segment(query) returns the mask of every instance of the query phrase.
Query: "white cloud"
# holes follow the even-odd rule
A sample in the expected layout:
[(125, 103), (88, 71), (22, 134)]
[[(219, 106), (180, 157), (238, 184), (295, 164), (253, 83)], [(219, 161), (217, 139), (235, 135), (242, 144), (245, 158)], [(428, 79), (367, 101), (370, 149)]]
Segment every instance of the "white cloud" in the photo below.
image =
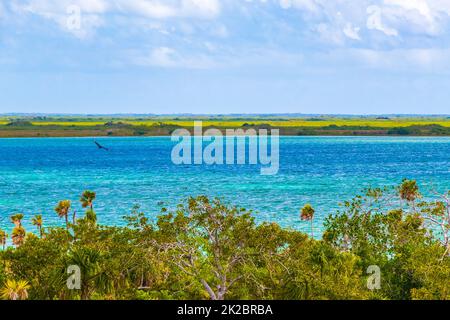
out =
[(302, 9), (314, 12), (320, 11), (319, 7), (320, 3), (314, 0), (279, 0), (279, 3), (281, 7), (285, 9), (292, 8)]
[(17, 7), (30, 12), (42, 15), (65, 14), (68, 7), (73, 6), (79, 7), (82, 12), (90, 14), (96, 13), (100, 14), (106, 12), (109, 6), (107, 0), (29, 0), (25, 2), (21, 2), (21, 4), (16, 4)]
[(214, 18), (219, 14), (221, 9), (219, 0), (141, 0), (112, 0), (111, 2), (115, 3), (116, 7), (125, 12), (136, 14), (152, 18), (161, 19), (177, 17), (187, 17), (210, 18)]
[(129, 0), (127, 1), (118, 1), (117, 4), (120, 10), (124, 12), (129, 11), (136, 13), (140, 15), (149, 17), (154, 18), (166, 18), (175, 16), (177, 13), (176, 8), (167, 4), (157, 1), (133, 0)]
[(194, 54), (190, 55), (182, 54), (173, 48), (167, 47), (158, 47), (150, 50), (150, 53), (135, 52), (131, 54), (131, 62), (136, 65), (152, 67), (174, 68), (195, 69), (205, 69), (214, 66), (214, 62), (208, 57), (204, 55), (196, 55)]
[(215, 17), (219, 14), (221, 9), (219, 0), (181, 0), (181, 9), (184, 15), (193, 16), (211, 17)]
[(103, 19), (102, 14), (108, 10), (108, 4), (106, 0), (31, 0), (19, 3), (15, 2), (12, 5), (15, 12), (37, 15), (47, 19), (52, 20), (64, 30), (80, 38), (84, 38), (92, 34), (97, 28), (103, 24)]
[[(308, 15), (309, 18), (308, 23), (328, 24), (331, 28), (337, 28), (349, 38), (353, 40), (360, 40), (358, 27), (362, 32), (364, 27), (368, 32), (381, 32), (389, 38), (405, 35), (414, 35), (437, 36), (444, 33), (448, 33), (447, 27), (450, 22), (450, 0), (368, 0), (348, 1), (338, 0), (334, 1), (326, 0), (274, 0), (284, 9), (298, 10)], [(343, 22), (336, 18), (341, 14)]]
[(377, 69), (402, 70), (406, 70), (410, 72), (415, 72), (432, 71), (436, 73), (445, 72), (450, 69), (450, 49), (402, 49), (384, 50), (362, 49), (336, 49), (318, 58), (326, 61), (333, 62), (333, 64), (345, 66), (349, 63), (353, 66), (367, 67)]
[(200, 17), (209, 18), (217, 16), (220, 12), (220, 4), (219, 0), (29, 0), (18, 6), (24, 9), (37, 14), (43, 15), (56, 13), (63, 14), (68, 6), (78, 6), (82, 12), (86, 14), (111, 12), (118, 11), (145, 16), (152, 18), (161, 19), (175, 17)]
[(149, 58), (148, 63), (156, 66), (169, 67), (174, 67), (177, 63), (176, 51), (174, 49), (166, 47), (159, 47), (161, 48), (157, 48), (152, 51)]
[(367, 8), (367, 12), (368, 16), (366, 25), (369, 30), (377, 30), (383, 32), (385, 35), (390, 36), (398, 36), (398, 31), (385, 25), (382, 19), (382, 11), (380, 7), (376, 6), (370, 6)]
[(359, 27), (354, 27), (349, 21), (345, 26), (343, 30), (343, 33), (349, 38), (355, 40), (361, 40), (359, 33), (360, 29)]
[[(80, 38), (85, 38), (96, 34), (96, 30), (101, 27), (106, 28), (105, 38), (118, 43), (113, 46), (121, 52), (128, 50), (120, 46), (123, 39), (135, 51), (131, 59), (134, 64), (172, 68), (202, 68), (226, 64), (233, 60), (250, 64), (254, 61), (268, 60), (263, 57), (259, 60), (257, 54), (242, 58), (248, 48), (277, 52), (274, 56), (286, 60), (290, 55), (299, 56), (304, 51), (317, 52), (321, 51), (334, 52), (342, 49), (353, 58), (372, 66), (386, 67), (392, 61), (402, 64), (401, 54), (405, 55), (403, 62), (424, 67), (435, 66), (435, 61), (443, 64), (447, 54), (442, 47), (450, 46), (450, 0), (245, 0), (30, 0), (10, 0), (9, 5), (5, 0), (0, 0), (0, 4), (13, 7), (12, 12), (21, 13), (26, 17), (39, 16), (53, 21), (62, 29)], [(81, 12), (81, 28), (70, 28), (67, 8), (72, 5), (78, 6)], [(279, 12), (283, 10), (290, 10), (288, 14)], [(2, 10), (0, 6), (0, 19)]]
[(438, 20), (435, 20), (435, 16), (438, 12), (432, 12), (427, 2), (423, 0), (420, 1), (416, 0), (403, 1), (405, 0), (385, 0), (382, 6), (378, 7), (380, 18), (387, 22), (386, 24), (390, 25), (395, 34), (397, 35), (402, 32), (405, 33), (411, 33), (433, 35), (439, 33), (440, 25)]
[[(107, 21), (105, 13), (121, 13), (128, 17), (138, 16), (155, 20), (192, 18), (199, 19), (212, 19), (219, 18), (224, 7), (238, 8), (232, 4), (240, 4), (239, 9), (245, 3), (256, 3), (266, 9), (271, 10), (269, 3), (275, 3), (285, 10), (295, 10), (304, 14), (304, 21), (309, 29), (318, 31), (320, 37), (324, 40), (328, 39), (333, 44), (345, 45), (346, 41), (359, 41), (363, 39), (370, 41), (366, 34), (384, 34), (387, 40), (405, 35), (414, 35), (437, 36), (448, 32), (447, 28), (450, 23), (450, 0), (360, 0), (356, 1), (340, 0), (247, 0), (243, 2), (239, 0), (229, 0), (225, 1), (215, 0), (26, 0), (22, 1), (12, 0), (15, 5), (22, 11), (42, 16), (53, 20), (64, 29), (67, 18), (67, 7), (71, 5), (79, 6), (84, 24), (81, 34), (91, 32)], [(222, 35), (228, 35), (228, 32), (221, 32)]]
[[(122, 13), (131, 17), (136, 16), (140, 16), (150, 19), (185, 18), (191, 17), (195, 18), (208, 19), (213, 18), (220, 14), (221, 7), (219, 0), (34, 0), (20, 1), (14, 0), (13, 5), (15, 12), (33, 14), (55, 21), (63, 30), (70, 32), (76, 36), (82, 38), (89, 35), (105, 22), (105, 14), (110, 13)], [(81, 15), (81, 28), (67, 28), (68, 21), (71, 17), (72, 12), (68, 9), (73, 7), (78, 8)]]
[(331, 25), (326, 23), (320, 23), (315, 26), (314, 31), (317, 35), (318, 39), (324, 43), (335, 45), (343, 45), (344, 41), (344, 38), (342, 32), (338, 29)]

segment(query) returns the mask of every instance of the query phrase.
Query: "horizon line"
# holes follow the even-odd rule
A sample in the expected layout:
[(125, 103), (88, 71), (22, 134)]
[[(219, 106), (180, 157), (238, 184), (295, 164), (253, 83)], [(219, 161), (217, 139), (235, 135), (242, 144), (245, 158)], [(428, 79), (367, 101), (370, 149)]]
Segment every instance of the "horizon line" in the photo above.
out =
[(90, 117), (99, 116), (106, 117), (104, 116), (117, 117), (129, 116), (152, 117), (177, 116), (191, 117), (200, 116), (212, 116), (216, 117), (233, 116), (282, 116), (287, 117), (291, 116), (296, 117), (306, 117), (317, 116), (321, 117), (326, 116), (340, 116), (363, 117), (385, 116), (398, 117), (412, 116), (415, 117), (449, 117), (450, 114), (440, 113), (434, 113), (430, 114), (424, 113), (382, 113), (378, 114), (374, 113), (367, 114), (349, 113), (52, 113), (38, 112), (34, 113), (20, 112), (6, 112), (4, 113), (0, 113), (0, 117), (5, 116), (73, 116)]

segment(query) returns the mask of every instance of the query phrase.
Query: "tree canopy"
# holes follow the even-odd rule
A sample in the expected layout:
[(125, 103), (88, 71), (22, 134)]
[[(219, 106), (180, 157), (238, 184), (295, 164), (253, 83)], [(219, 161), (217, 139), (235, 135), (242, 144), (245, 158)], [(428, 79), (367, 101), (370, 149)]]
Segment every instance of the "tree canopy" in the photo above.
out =
[[(283, 228), (274, 222), (256, 223), (251, 212), (205, 196), (191, 198), (174, 209), (163, 209), (157, 217), (144, 214), (137, 206), (125, 219), (127, 226), (106, 226), (98, 223), (94, 210), (95, 192), (85, 191), (79, 199), (86, 214), (78, 219), (73, 211), (72, 222), (68, 219), (72, 206), (69, 201), (61, 201), (54, 211), (65, 220), (65, 227), (45, 227), (45, 215), (13, 215), (11, 236), (0, 229), (0, 296), (5, 299), (295, 299), (450, 299), (450, 248), (449, 244), (450, 206), (450, 192), (424, 201), (415, 181), (406, 180), (396, 189), (368, 189), (364, 194), (345, 202), (338, 212), (330, 214), (326, 220), (322, 239), (317, 239), (290, 228)], [(312, 222), (316, 213), (311, 205), (305, 205), (297, 218)], [(374, 275), (369, 272), (375, 266), (380, 272), (380, 287), (374, 289), (367, 285)], [(31, 219), (36, 230), (24, 230), (22, 219)], [(77, 276), (80, 281), (79, 289), (68, 286), (70, 278)], [(69, 272), (73, 266), (76, 273)]]

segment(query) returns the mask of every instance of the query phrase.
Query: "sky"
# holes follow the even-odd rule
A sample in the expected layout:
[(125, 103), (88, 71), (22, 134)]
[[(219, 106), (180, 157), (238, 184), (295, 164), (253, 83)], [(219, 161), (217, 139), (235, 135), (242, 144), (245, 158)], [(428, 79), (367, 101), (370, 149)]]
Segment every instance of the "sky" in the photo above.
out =
[(0, 0), (0, 113), (143, 113), (164, 114), (183, 113), (206, 114), (256, 113), (356, 114), (450, 114), (450, 0)]

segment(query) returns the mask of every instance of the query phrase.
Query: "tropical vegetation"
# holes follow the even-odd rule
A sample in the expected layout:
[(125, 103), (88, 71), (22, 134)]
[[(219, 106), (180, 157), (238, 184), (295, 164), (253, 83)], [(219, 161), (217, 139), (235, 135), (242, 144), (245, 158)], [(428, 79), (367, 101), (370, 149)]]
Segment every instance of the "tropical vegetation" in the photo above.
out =
[(193, 130), (194, 121), (202, 121), (204, 128), (215, 128), (224, 132), (227, 129), (279, 129), (281, 135), (292, 136), (304, 136), (319, 135), (334, 136), (338, 135), (353, 136), (367, 135), (386, 136), (450, 136), (450, 117), (446, 116), (340, 116), (312, 115), (275, 115), (245, 115), (225, 116), (221, 115), (199, 116), (176, 115), (170, 116), (142, 115), (107, 116), (68, 116), (40, 115), (6, 116), (0, 117), (0, 137), (46, 137), (137, 136), (164, 136), (171, 135), (174, 130), (181, 128)]
[[(143, 214), (137, 207), (125, 218), (126, 226), (106, 226), (98, 223), (95, 212), (96, 193), (86, 190), (79, 200), (86, 212), (78, 217), (70, 201), (64, 200), (57, 204), (55, 212), (62, 220), (64, 227), (47, 227), (42, 215), (33, 216), (32, 220), (35, 230), (25, 230), (22, 222), (26, 218), (22, 213), (11, 216), (12, 232), (0, 231), (0, 297), (9, 300), (34, 299), (118, 299), (122, 300), (171, 299), (299, 299), (303, 300), (326, 299), (392, 299), (399, 300), (422, 299), (450, 299), (450, 193), (424, 198), (415, 181), (405, 180), (398, 188), (370, 189), (343, 204), (340, 210), (328, 216), (321, 239), (269, 222), (257, 224), (252, 212), (203, 196), (192, 198), (172, 209), (163, 209), (157, 218)], [(313, 231), (315, 211), (311, 204), (301, 206), (299, 220)]]

